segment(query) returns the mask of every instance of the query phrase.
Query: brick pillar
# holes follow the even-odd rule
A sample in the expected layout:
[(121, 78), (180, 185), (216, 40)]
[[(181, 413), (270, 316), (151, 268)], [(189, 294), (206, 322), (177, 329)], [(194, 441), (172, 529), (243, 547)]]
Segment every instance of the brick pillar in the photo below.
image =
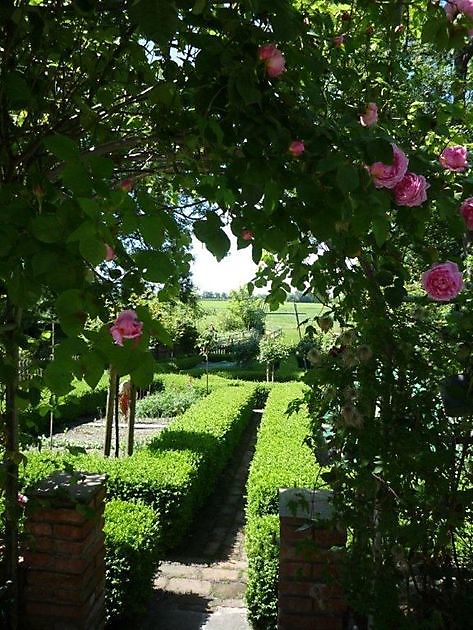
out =
[(26, 537), (24, 554), (24, 585), (22, 590), (21, 627), (27, 630), (101, 630), (105, 624), (105, 604), (104, 599), (105, 577), (103, 521), (105, 487), (105, 475), (80, 475), (79, 479), (67, 473), (56, 473), (41, 483), (34, 491), (30, 492), (25, 525)]
[(337, 578), (337, 566), (336, 551), (331, 550), (331, 546), (344, 546), (346, 542), (346, 532), (341, 532), (327, 522), (333, 518), (333, 509), (330, 503), (331, 492), (325, 491), (311, 491), (299, 489), (282, 489), (280, 493), (280, 553), (278, 607), (278, 630), (342, 630), (346, 611), (346, 606), (341, 588)]

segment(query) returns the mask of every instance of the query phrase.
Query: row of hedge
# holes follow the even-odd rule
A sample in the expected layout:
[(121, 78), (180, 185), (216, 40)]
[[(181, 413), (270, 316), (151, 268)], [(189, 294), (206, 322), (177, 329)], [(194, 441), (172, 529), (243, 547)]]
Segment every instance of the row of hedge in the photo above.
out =
[[(109, 617), (129, 619), (146, 604), (154, 570), (157, 550), (175, 547), (187, 532), (198, 509), (204, 502), (236, 446), (256, 404), (260, 402), (265, 390), (249, 383), (229, 382), (225, 387), (221, 379), (216, 379), (214, 391), (198, 402), (146, 446), (136, 451), (133, 456), (120, 459), (106, 459), (96, 454), (78, 455), (45, 451), (29, 453), (26, 465), (22, 469), (23, 492), (56, 470), (74, 470), (108, 474), (108, 500), (106, 512), (107, 560), (107, 604)], [(156, 513), (159, 518), (159, 529), (156, 524)], [(141, 516), (142, 510), (149, 510)]]
[(157, 512), (141, 502), (132, 502), (115, 499), (106, 502), (104, 517), (106, 579), (106, 603), (107, 621), (113, 623), (134, 619), (144, 613), (148, 605), (153, 590), (153, 579), (157, 569), (160, 552), (160, 526)]
[(255, 629), (270, 630), (277, 629), (277, 593), (279, 550), (278, 546), (279, 528), (279, 488), (292, 487), (313, 487), (319, 468), (310, 449), (304, 442), (309, 430), (309, 417), (304, 406), (299, 412), (288, 416), (286, 413), (289, 403), (302, 395), (304, 386), (300, 383), (274, 384), (269, 396), (263, 414), (247, 483), (246, 538), (246, 548), (248, 559), (248, 580), (246, 596), (248, 611), (248, 617)]

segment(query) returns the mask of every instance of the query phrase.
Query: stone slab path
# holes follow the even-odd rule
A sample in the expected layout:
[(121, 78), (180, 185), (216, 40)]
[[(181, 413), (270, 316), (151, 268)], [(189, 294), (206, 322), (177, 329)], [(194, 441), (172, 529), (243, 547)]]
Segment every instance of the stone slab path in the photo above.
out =
[(249, 465), (253, 456), (256, 433), (261, 411), (255, 410), (252, 420), (244, 434), (237, 451), (219, 480), (216, 490), (196, 519), (196, 526), (179, 550), (161, 564), (155, 583), (154, 594), (147, 617), (139, 630), (249, 630), (244, 599), (247, 564), (244, 548), (244, 523), (245, 487)]

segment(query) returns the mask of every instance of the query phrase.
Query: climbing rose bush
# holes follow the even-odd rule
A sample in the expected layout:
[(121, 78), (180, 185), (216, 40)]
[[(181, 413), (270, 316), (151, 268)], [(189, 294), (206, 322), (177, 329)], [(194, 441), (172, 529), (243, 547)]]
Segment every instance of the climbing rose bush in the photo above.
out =
[(469, 197), (461, 204), (460, 208), (460, 212), (465, 222), (466, 226), (469, 230), (473, 230), (473, 197)]
[(120, 313), (111, 327), (110, 332), (116, 344), (123, 347), (123, 339), (134, 339), (139, 340), (142, 334), (143, 328), (143, 324), (138, 319), (136, 312), (133, 310), (125, 310)]
[(279, 76), (286, 70), (285, 65), (285, 59), (283, 55), (274, 44), (267, 44), (259, 48), (258, 56), (260, 60), (264, 62), (267, 74), (271, 79)]
[(461, 291), (463, 287), (463, 280), (462, 275), (458, 268), (457, 264), (450, 261), (445, 261), (447, 262), (434, 264), (431, 268), (422, 274), (422, 284), (429, 297), (436, 301), (448, 301), (456, 297)]
[(387, 165), (381, 162), (376, 162), (370, 167), (370, 171), (374, 184), (376, 188), (384, 188), (393, 189), (403, 178), (407, 171), (408, 163), (408, 159), (402, 150), (394, 144), (392, 144), (393, 154), (393, 162), (391, 165)]
[(410, 172), (409, 171), (394, 189), (395, 203), (401, 206), (418, 206), (425, 202), (427, 198), (427, 190), (430, 186), (424, 176)]
[(468, 166), (468, 161), (467, 163), (468, 153), (466, 147), (462, 146), (455, 146), (451, 147), (448, 147), (443, 150), (439, 158), (439, 162), (444, 169), (456, 172), (463, 172)]
[(301, 140), (295, 140), (290, 143), (288, 151), (295, 157), (297, 157), (301, 155), (305, 150), (305, 146), (303, 141)]
[(371, 102), (367, 104), (365, 113), (360, 116), (360, 122), (362, 126), (366, 127), (370, 127), (376, 124), (378, 120), (378, 108), (375, 102)]

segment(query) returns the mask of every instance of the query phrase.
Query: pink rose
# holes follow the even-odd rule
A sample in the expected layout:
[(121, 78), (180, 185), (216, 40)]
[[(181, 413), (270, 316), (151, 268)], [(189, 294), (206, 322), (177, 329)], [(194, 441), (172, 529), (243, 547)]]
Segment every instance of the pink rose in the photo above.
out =
[(114, 250), (110, 245), (106, 244), (105, 245), (105, 260), (107, 261), (111, 261), (115, 258), (115, 254)]
[(461, 291), (463, 287), (463, 282), (462, 275), (455, 263), (448, 261), (443, 263), (437, 263), (431, 266), (431, 268), (422, 274), (422, 284), (429, 297), (437, 301), (447, 301), (456, 297)]
[(343, 34), (339, 34), (341, 35), (336, 36), (333, 38), (334, 46), (338, 48), (342, 46), (345, 41), (345, 35)]
[(301, 140), (295, 140), (290, 143), (288, 150), (295, 157), (297, 157), (301, 155), (305, 150), (305, 146), (303, 141)]
[(468, 166), (467, 158), (468, 154), (467, 148), (463, 146), (454, 146), (452, 147), (448, 147), (444, 149), (439, 157), (439, 162), (443, 168), (455, 172), (463, 172)]
[(365, 113), (360, 116), (360, 122), (362, 126), (366, 127), (370, 127), (377, 123), (378, 119), (378, 109), (376, 103), (371, 102), (367, 104)]
[(143, 328), (143, 324), (138, 320), (136, 312), (133, 310), (124, 310), (119, 314), (114, 323), (110, 328), (110, 332), (116, 344), (123, 347), (123, 339), (135, 339), (139, 340), (141, 336)]
[(468, 229), (473, 231), (473, 197), (469, 197), (462, 203), (459, 210), (463, 218)]
[(130, 178), (125, 179), (120, 182), (120, 187), (123, 192), (129, 192), (133, 189), (134, 185), (134, 180)]
[(395, 204), (402, 206), (418, 206), (425, 202), (427, 198), (426, 190), (431, 186), (422, 175), (417, 175), (409, 171), (400, 182), (394, 187)]
[(455, 2), (448, 0), (444, 6), (444, 8), (447, 18), (449, 21), (453, 21), (455, 18), (458, 12), (458, 8), (456, 2)]
[(406, 173), (408, 165), (408, 159), (402, 150), (401, 150), (394, 144), (392, 144), (393, 154), (393, 165), (387, 165), (381, 162), (374, 163), (369, 169), (374, 181), (376, 188), (385, 188), (392, 189), (401, 181)]
[(274, 44), (267, 44), (259, 48), (258, 55), (259, 59), (265, 63), (266, 73), (271, 78), (278, 77), (286, 70), (285, 65), (285, 59), (283, 55)]
[(241, 232), (241, 238), (246, 241), (249, 241), (253, 239), (254, 237), (254, 232), (249, 229), (243, 229)]
[(28, 497), (20, 493), (18, 493), (17, 496), (17, 503), (21, 506), (25, 506), (28, 501)]
[(457, 10), (465, 15), (470, 18), (473, 18), (473, 0), (455, 0), (455, 4), (457, 8)]

